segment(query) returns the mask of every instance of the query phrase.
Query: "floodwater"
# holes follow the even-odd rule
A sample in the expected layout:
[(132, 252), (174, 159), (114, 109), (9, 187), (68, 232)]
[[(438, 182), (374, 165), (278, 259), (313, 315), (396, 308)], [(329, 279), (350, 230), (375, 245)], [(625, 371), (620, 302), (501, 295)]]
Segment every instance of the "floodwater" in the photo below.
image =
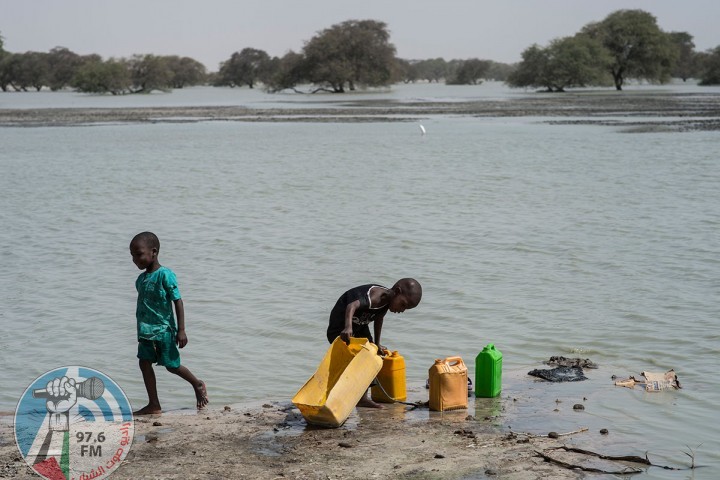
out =
[[(40, 374), (63, 365), (85, 365), (112, 376), (137, 408), (147, 399), (136, 360), (134, 279), (140, 273), (131, 261), (127, 244), (138, 231), (152, 230), (161, 238), (161, 263), (176, 271), (185, 304), (189, 344), (182, 352), (183, 363), (207, 382), (212, 405), (289, 400), (315, 369), (328, 346), (324, 334), (330, 309), (346, 288), (374, 281), (388, 286), (405, 275), (417, 278), (425, 288), (418, 308), (386, 317), (381, 343), (406, 357), (410, 400), (428, 400), (424, 381), (435, 358), (462, 355), (473, 377), (475, 355), (490, 342), (503, 352), (503, 393), (499, 399), (471, 401), (469, 414), (494, 417), (497, 428), (542, 434), (590, 429), (566, 441), (611, 455), (648, 455), (655, 464), (688, 467), (692, 451), (699, 469), (681, 472), (650, 468), (639, 478), (712, 479), (720, 474), (720, 428), (717, 423), (720, 283), (720, 175), (717, 131), (628, 133), (617, 127), (550, 124), (538, 117), (488, 118), (425, 115), (417, 123), (203, 122), (24, 128), (0, 127), (0, 320), (5, 329), (0, 345), (2, 372), (1, 411), (12, 412), (25, 387)], [(272, 95), (245, 89), (189, 89), (169, 94), (120, 97), (88, 96), (71, 93), (0, 93), (0, 108), (240, 105), (265, 108), (364, 100), (466, 100), (476, 97), (501, 99), (530, 94), (492, 84), (466, 88), (440, 85), (397, 86), (387, 91), (343, 96)], [(588, 358), (599, 365), (584, 382), (551, 384), (526, 375), (553, 355)], [(676, 370), (683, 390), (652, 393), (614, 386), (611, 377)], [(190, 387), (177, 377), (158, 370), (158, 388), (164, 409), (184, 409), (195, 403)], [(685, 91), (698, 87), (672, 86), (655, 89)]]

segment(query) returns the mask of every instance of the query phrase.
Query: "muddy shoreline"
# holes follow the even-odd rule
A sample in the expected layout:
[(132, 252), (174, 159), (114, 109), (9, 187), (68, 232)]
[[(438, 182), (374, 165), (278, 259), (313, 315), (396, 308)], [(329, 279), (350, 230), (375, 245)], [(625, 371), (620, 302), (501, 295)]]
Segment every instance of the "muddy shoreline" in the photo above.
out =
[[(475, 418), (466, 410), (442, 412), (413, 411), (400, 404), (388, 405), (383, 410), (357, 409), (342, 427), (333, 429), (308, 426), (297, 409), (289, 402), (273, 402), (251, 407), (228, 406), (196, 412), (189, 410), (135, 418), (135, 437), (128, 456), (110, 478), (123, 479), (159, 478), (206, 479), (242, 478), (263, 479), (364, 479), (371, 478), (461, 480), (493, 478), (528, 480), (548, 478), (567, 480), (584, 478), (583, 472), (567, 468), (544, 459), (541, 452), (573, 462), (588, 464), (586, 459), (573, 458), (556, 450), (574, 436), (600, 435), (596, 432), (580, 431), (562, 434), (557, 438), (523, 433), (501, 432), (492, 418)], [(5, 417), (0, 424), (0, 478), (39, 479), (25, 463), (15, 446), (10, 418)]]
[(368, 100), (345, 100), (341, 98), (333, 106), (318, 108), (309, 103), (288, 108), (251, 108), (239, 106), (160, 107), (134, 108), (54, 108), (32, 109), (0, 109), (0, 127), (32, 127), (77, 126), (136, 123), (177, 123), (223, 121), (250, 122), (315, 122), (320, 123), (381, 122), (408, 122), (435, 115), (489, 117), (534, 117), (553, 124), (586, 124), (628, 127), (638, 132), (649, 131), (720, 131), (720, 95), (711, 93), (633, 92), (595, 92), (590, 93), (538, 94), (500, 100), (485, 100), (454, 102), (403, 102)]

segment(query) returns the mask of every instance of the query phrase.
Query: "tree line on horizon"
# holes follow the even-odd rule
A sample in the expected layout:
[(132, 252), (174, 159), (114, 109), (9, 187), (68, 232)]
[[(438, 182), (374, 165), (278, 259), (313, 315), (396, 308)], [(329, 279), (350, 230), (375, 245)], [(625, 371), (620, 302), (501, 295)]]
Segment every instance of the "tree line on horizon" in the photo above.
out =
[(111, 58), (104, 60), (97, 54), (79, 55), (64, 47), (57, 47), (47, 52), (10, 53), (5, 51), (0, 35), (0, 89), (18, 91), (73, 88), (78, 92), (124, 94), (206, 85), (254, 88), (260, 85), (267, 91), (298, 90), (299, 86), (311, 85), (310, 92), (325, 91), (339, 93), (363, 88), (421, 81), (461, 85), (477, 85), (486, 80), (502, 81), (515, 88), (532, 88), (561, 92), (573, 87), (614, 85), (619, 91), (628, 79), (665, 83), (672, 77), (684, 79), (698, 78), (703, 85), (720, 84), (720, 46), (705, 52), (696, 52), (692, 35), (686, 32), (665, 32), (660, 29), (654, 16), (642, 10), (617, 10), (601, 21), (588, 24), (573, 36), (555, 39), (544, 47), (534, 44), (523, 51), (521, 62), (512, 65), (478, 58), (446, 60), (442, 58), (415, 60), (398, 59), (386, 23), (373, 20), (348, 20), (320, 31), (308, 41), (300, 52), (289, 51), (281, 57), (272, 57), (262, 50), (248, 47), (234, 53), (220, 64), (217, 72), (208, 72), (203, 64), (189, 57), (138, 54), (128, 58)]

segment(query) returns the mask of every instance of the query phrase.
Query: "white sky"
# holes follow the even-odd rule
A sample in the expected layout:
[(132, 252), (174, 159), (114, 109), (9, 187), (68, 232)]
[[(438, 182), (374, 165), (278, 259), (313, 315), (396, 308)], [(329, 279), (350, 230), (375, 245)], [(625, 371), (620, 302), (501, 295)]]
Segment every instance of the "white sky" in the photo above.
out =
[(720, 45), (720, 0), (493, 0), (354, 0), (120, 0), (0, 0), (0, 34), (4, 38), (5, 50), (12, 52), (47, 51), (61, 45), (79, 54), (98, 53), (104, 58), (147, 54), (189, 56), (203, 63), (212, 72), (234, 52), (249, 47), (263, 50), (272, 56), (281, 56), (289, 50), (301, 51), (303, 44), (321, 30), (349, 19), (370, 19), (387, 23), (398, 57), (409, 59), (442, 58), (478, 58), (510, 63), (520, 61), (521, 52), (533, 43), (545, 45), (554, 38), (572, 35), (589, 22), (600, 21), (611, 12), (621, 9), (642, 9), (655, 15), (661, 28), (666, 31), (685, 31), (693, 35), (697, 51), (703, 51)]

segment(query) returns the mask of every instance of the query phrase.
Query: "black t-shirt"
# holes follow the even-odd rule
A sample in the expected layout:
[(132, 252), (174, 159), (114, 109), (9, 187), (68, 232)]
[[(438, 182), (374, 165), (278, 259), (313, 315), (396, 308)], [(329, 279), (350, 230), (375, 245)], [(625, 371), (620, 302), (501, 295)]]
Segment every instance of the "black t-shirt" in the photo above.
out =
[(370, 291), (374, 288), (379, 288), (388, 291), (389, 289), (383, 286), (375, 284), (368, 284), (353, 288), (345, 292), (337, 301), (330, 314), (329, 325), (327, 331), (328, 340), (331, 342), (341, 333), (345, 325), (345, 313), (348, 305), (358, 299), (360, 304), (354, 313), (353, 320), (353, 336), (355, 337), (372, 339), (369, 329), (368, 324), (377, 319), (383, 318), (388, 310), (389, 305), (387, 304), (380, 306), (370, 305)]

